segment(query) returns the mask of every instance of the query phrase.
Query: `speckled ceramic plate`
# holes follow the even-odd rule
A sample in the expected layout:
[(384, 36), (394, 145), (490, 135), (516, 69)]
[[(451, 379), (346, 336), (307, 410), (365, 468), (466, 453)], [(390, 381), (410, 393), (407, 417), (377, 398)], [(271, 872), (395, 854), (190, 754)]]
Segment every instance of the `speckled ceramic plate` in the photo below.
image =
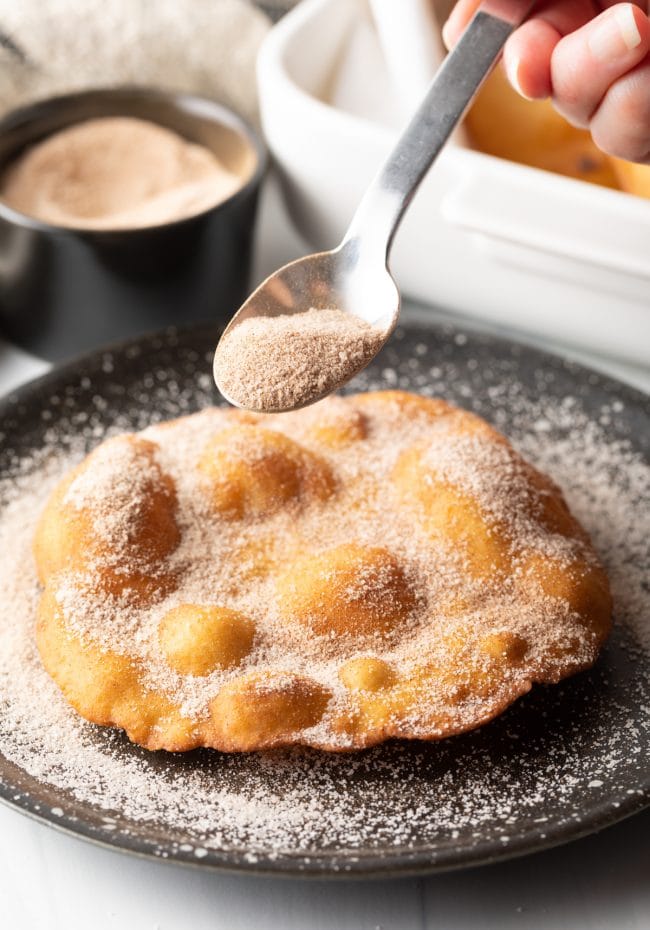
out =
[[(647, 806), (650, 793), (650, 590), (649, 520), (650, 480), (650, 405), (646, 397), (616, 382), (546, 354), (492, 337), (433, 326), (401, 328), (382, 355), (349, 389), (396, 387), (440, 394), (483, 415), (509, 434), (524, 452), (556, 478), (609, 566), (617, 602), (617, 627), (595, 668), (554, 687), (537, 687), (494, 722), (472, 733), (434, 744), (394, 743), (345, 757), (299, 751), (235, 757), (207, 751), (178, 755), (142, 752), (116, 733), (74, 721), (93, 766), (118, 777), (76, 779), (48, 766), (42, 731), (7, 726), (0, 688), (0, 795), (5, 802), (58, 828), (125, 851), (210, 867), (280, 875), (365, 876), (407, 874), (474, 865), (537, 850), (594, 832)], [(65, 446), (73, 433), (84, 435), (88, 449), (110, 428), (141, 428), (152, 421), (182, 414), (218, 400), (209, 376), (216, 331), (198, 329), (146, 338), (88, 356), (24, 387), (0, 404), (0, 475), (6, 486), (17, 457), (30, 456), (47, 442)]]

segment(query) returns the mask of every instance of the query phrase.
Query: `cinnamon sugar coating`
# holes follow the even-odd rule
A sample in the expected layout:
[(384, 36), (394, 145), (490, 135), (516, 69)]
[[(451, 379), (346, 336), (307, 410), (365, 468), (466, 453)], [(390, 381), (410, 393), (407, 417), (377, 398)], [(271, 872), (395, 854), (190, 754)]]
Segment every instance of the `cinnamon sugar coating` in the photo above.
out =
[(607, 578), (588, 539), (551, 480), (534, 469), (484, 420), (437, 400), (393, 391), (331, 398), (304, 410), (272, 417), (214, 408), (103, 443), (62, 481), (49, 500), (36, 533), (35, 554), (43, 590), (36, 638), (44, 665), (75, 709), (91, 722), (123, 728), (132, 740), (150, 749), (186, 750), (202, 746), (237, 752), (298, 743), (336, 752), (361, 748), (392, 738), (437, 739), (472, 729), (493, 718), (537, 682), (552, 683), (593, 664), (611, 626), (611, 603)]

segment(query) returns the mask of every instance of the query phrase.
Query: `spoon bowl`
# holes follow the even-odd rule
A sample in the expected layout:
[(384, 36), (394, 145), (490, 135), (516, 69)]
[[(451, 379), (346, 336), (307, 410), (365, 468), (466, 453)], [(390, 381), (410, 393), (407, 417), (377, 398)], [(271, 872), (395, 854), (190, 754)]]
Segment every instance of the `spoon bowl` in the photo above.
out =
[[(237, 397), (232, 397), (220, 380), (220, 348), (235, 328), (247, 319), (304, 313), (312, 309), (336, 309), (357, 317), (381, 332), (382, 338), (377, 348), (377, 353), (390, 337), (397, 323), (400, 309), (400, 292), (385, 263), (383, 268), (366, 253), (357, 237), (344, 241), (338, 248), (300, 258), (286, 265), (263, 281), (245, 302), (226, 327), (215, 352), (214, 365), (214, 376), (217, 386), (225, 399), (235, 406), (244, 407)], [(316, 402), (332, 390), (329, 389), (320, 393), (312, 393), (291, 410)], [(340, 387), (371, 362), (369, 357), (358, 366), (350, 368), (348, 376), (336, 383)], [(265, 412), (282, 412), (287, 407), (265, 407)]]

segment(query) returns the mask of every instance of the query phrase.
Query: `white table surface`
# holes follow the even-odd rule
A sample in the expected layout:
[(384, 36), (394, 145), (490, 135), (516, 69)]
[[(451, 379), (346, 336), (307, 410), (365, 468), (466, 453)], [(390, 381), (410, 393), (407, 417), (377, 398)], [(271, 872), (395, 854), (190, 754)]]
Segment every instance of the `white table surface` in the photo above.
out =
[[(417, 880), (334, 883), (227, 876), (146, 860), (99, 848), (39, 824), (10, 809), (0, 805), (0, 928), (11, 930), (209, 930), (385, 930), (650, 930), (650, 810), (598, 834), (553, 850), (496, 865)], [(286, 222), (272, 183), (263, 197), (254, 273), (256, 279), (305, 250)], [(47, 365), (0, 341), (0, 393), (44, 371)], [(650, 391), (650, 371), (570, 352), (592, 365)]]

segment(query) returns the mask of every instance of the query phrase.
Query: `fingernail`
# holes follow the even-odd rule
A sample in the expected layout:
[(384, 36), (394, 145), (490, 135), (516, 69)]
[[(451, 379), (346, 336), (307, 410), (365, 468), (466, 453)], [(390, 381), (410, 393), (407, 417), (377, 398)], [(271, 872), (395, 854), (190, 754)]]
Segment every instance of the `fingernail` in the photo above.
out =
[(451, 48), (451, 42), (449, 32), (449, 21), (447, 20), (444, 24), (441, 31), (442, 39), (445, 46), (448, 50)]
[(520, 95), (529, 99), (527, 96), (522, 90), (519, 78), (519, 72), (521, 61), (518, 56), (507, 55), (505, 59), (504, 63), (507, 76), (510, 83)]
[(602, 62), (612, 62), (625, 55), (640, 44), (641, 36), (635, 20), (634, 7), (630, 4), (625, 4), (617, 7), (608, 14), (595, 26), (588, 39), (588, 45), (593, 57)]

